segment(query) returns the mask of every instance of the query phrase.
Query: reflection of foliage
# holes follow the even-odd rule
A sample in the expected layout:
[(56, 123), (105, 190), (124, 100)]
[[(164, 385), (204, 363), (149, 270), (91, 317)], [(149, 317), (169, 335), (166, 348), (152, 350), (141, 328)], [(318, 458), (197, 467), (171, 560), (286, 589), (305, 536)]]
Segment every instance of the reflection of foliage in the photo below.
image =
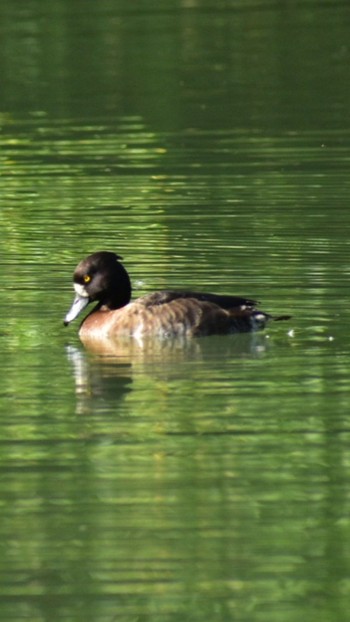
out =
[[(328, 205), (333, 201), (333, 185), (325, 186), (313, 171), (315, 150), (303, 151), (304, 165), (308, 170), (297, 175), (294, 162), (300, 159), (300, 144), (287, 136), (268, 139), (256, 136), (247, 141), (235, 133), (228, 134), (184, 133), (182, 142), (179, 136), (150, 134), (138, 123), (134, 133), (121, 122), (119, 131), (107, 126), (76, 127), (61, 123), (48, 126), (48, 120), (39, 119), (24, 126), (6, 126), (2, 142), (4, 164), (0, 187), (2, 198), (0, 217), (7, 268), (11, 283), (14, 264), (19, 278), (24, 265), (31, 266), (45, 262), (60, 272), (63, 262), (72, 269), (81, 256), (96, 249), (109, 248), (123, 255), (135, 281), (141, 280), (147, 287), (182, 286), (215, 287), (227, 293), (233, 290), (231, 283), (248, 290), (239, 292), (251, 296), (262, 286), (290, 279), (308, 284), (315, 279), (320, 283), (333, 271), (331, 254), (333, 233), (345, 239), (345, 227), (340, 233)], [(190, 152), (191, 162), (199, 164), (193, 170), (182, 165)], [(332, 159), (337, 153), (334, 148), (329, 155)], [(209, 143), (212, 153), (208, 162)], [(323, 167), (328, 152), (324, 152)]]
[[(348, 99), (348, 6), (312, 3), (222, 2), (182, 1), (157, 10), (157, 3), (71, 0), (67, 2), (0, 2), (1, 46), (1, 104), (0, 251), (2, 298), (0, 424), (0, 514), (2, 589), (0, 618), (44, 620), (211, 620), (304, 618), (348, 619), (348, 579), (348, 369), (347, 298), (343, 283), (348, 283), (348, 130), (344, 129)], [(292, 314), (296, 337), (289, 340), (286, 327), (275, 326), (258, 336), (243, 335), (178, 344), (174, 350), (120, 352), (114, 357), (96, 358), (76, 347), (67, 359), (64, 345), (78, 342), (75, 325), (68, 333), (61, 321), (71, 301), (71, 275), (77, 261), (87, 253), (104, 248), (123, 254), (137, 294), (163, 287), (188, 287), (257, 297), (266, 311)]]

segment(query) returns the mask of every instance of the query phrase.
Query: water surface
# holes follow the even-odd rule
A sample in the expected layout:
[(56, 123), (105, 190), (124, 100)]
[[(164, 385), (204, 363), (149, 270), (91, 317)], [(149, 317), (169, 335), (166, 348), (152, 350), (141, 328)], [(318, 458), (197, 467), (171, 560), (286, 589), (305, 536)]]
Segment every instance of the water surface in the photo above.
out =
[[(74, 2), (0, 4), (2, 90), (0, 95), (1, 147), (1, 250), (3, 326), (0, 335), (3, 365), (0, 405), (0, 611), (2, 620), (181, 621), (293, 622), (302, 619), (332, 622), (349, 619), (349, 365), (348, 310), (349, 146), (348, 108), (349, 10), (343, 3), (307, 2), (296, 6), (262, 2), (172, 3), (166, 9), (158, 2), (129, 6), (121, 2)], [(65, 329), (62, 322), (72, 298), (71, 272), (86, 253), (105, 248), (123, 256), (137, 296), (164, 287), (181, 287), (244, 295), (260, 300), (263, 311), (293, 314), (290, 322), (271, 324), (264, 333), (177, 341), (120, 342), (103, 354), (85, 350), (77, 338), (78, 322)]]

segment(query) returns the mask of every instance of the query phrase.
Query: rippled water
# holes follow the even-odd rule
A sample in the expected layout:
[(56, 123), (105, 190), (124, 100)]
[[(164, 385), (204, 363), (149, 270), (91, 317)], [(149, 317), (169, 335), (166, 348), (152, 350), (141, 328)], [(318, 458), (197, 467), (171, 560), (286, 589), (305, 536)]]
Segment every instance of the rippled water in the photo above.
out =
[[(348, 323), (349, 131), (346, 124), (348, 55), (347, 6), (316, 3), (280, 8), (261, 2), (208, 5), (184, 3), (166, 11), (156, 3), (136, 8), (108, 1), (83, 6), (74, 0), (67, 5), (0, 4), (4, 88), (0, 98), (1, 130), (1, 250), (3, 325), (0, 336), (3, 365), (0, 398), (0, 618), (6, 620), (107, 620), (287, 622), (303, 619), (331, 622), (347, 620), (349, 595), (349, 454)], [(62, 322), (73, 295), (71, 279), (74, 266), (86, 253), (107, 248), (121, 254), (134, 284), (134, 296), (165, 287), (181, 287), (257, 297), (266, 312), (293, 314), (291, 321), (272, 324), (263, 333), (176, 341), (117, 341), (105, 353), (86, 351), (77, 339), (78, 322), (64, 329)]]

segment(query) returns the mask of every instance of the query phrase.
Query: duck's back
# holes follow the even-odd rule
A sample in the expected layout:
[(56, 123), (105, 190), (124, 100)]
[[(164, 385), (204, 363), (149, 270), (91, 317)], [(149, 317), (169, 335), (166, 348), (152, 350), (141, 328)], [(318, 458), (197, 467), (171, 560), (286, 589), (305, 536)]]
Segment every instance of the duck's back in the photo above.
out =
[(255, 302), (241, 297), (186, 292), (160, 291), (141, 297), (121, 308), (112, 311), (102, 307), (97, 311), (93, 311), (84, 321), (80, 330), (80, 336), (84, 339), (84, 334), (95, 338), (126, 336), (142, 337), (148, 335), (157, 335), (162, 337), (177, 336), (198, 336), (214, 334), (225, 334), (233, 332), (246, 332), (263, 328), (269, 316), (259, 311), (254, 308)]

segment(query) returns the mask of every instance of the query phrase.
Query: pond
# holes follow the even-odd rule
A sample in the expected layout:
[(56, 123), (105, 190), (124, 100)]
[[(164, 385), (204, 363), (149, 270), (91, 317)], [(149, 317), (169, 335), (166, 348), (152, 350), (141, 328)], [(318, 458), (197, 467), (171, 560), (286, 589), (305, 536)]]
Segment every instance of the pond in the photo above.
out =
[[(144, 3), (63, 1), (45, 4), (0, 2), (1, 56), (1, 250), (3, 327), (0, 332), (3, 365), (0, 401), (0, 616), (2, 620), (101, 621), (293, 622), (302, 619), (330, 622), (348, 620), (350, 556), (349, 297), (349, 130), (348, 119), (349, 8), (342, 3), (310, 2), (298, 3), (180, 1)], [(263, 332), (182, 340), (124, 340), (103, 353), (85, 349), (78, 337), (79, 321), (65, 328), (62, 321), (72, 301), (72, 272), (82, 257), (100, 249), (120, 253), (133, 282), (134, 297), (163, 288), (181, 288), (247, 296), (260, 301), (260, 308), (273, 315), (290, 314), (290, 321), (271, 323)]]

